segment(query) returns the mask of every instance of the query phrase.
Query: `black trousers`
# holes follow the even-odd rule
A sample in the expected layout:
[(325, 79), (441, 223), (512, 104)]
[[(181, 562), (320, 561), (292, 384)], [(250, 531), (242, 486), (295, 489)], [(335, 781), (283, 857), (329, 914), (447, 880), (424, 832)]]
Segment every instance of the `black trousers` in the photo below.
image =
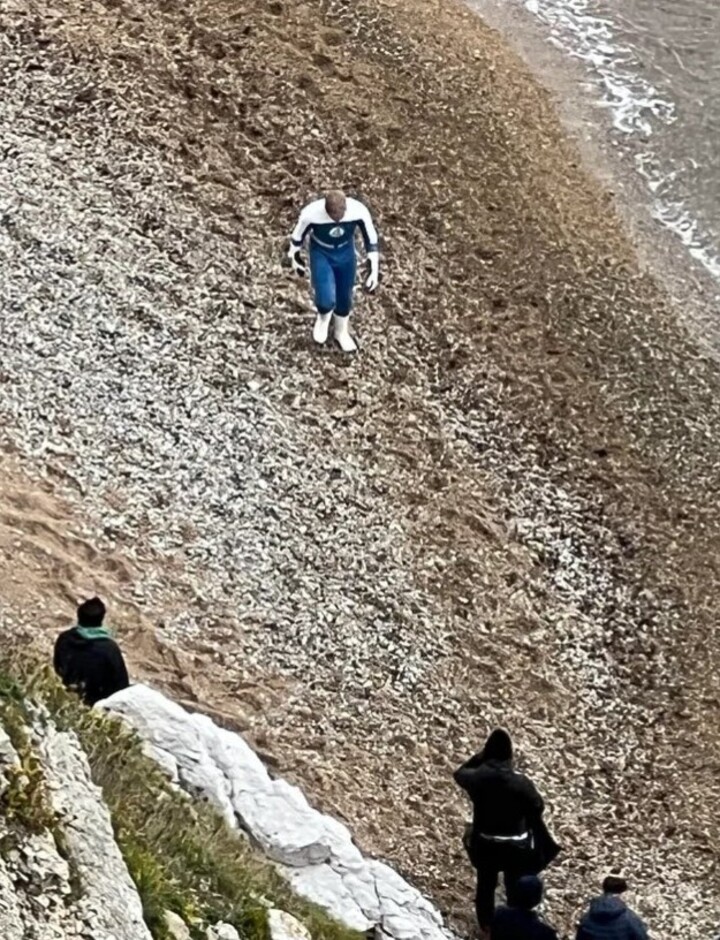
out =
[(515, 883), (527, 872), (531, 866), (528, 847), (524, 844), (504, 843), (496, 843), (480, 839), (480, 844), (474, 845), (473, 862), (476, 869), (477, 879), (475, 902), (478, 923), (481, 929), (488, 929), (493, 917), (495, 906), (495, 894), (500, 874), (503, 873), (506, 896), (510, 897)]

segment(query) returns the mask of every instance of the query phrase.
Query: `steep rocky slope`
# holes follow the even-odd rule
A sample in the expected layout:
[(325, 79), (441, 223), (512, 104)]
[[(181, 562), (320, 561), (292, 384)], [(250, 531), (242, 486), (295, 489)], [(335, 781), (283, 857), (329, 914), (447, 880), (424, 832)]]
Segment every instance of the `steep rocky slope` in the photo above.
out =
[(118, 934), (136, 940), (151, 940), (151, 935), (143, 920), (142, 904), (113, 837), (110, 816), (90, 778), (90, 770), (75, 737), (50, 728), (41, 729), (16, 723), (11, 725), (19, 753), (4, 726), (5, 710), (0, 728), (0, 883), (3, 893), (0, 902), (0, 924), (3, 936), (9, 940), (82, 937), (106, 940)]
[[(716, 365), (694, 344), (650, 278), (638, 270), (606, 196), (586, 178), (542, 94), (493, 35), (459, 5), (421, 0), (241, 3), (11, 2), (2, 5), (2, 143), (2, 437), (27, 476), (3, 497), (7, 569), (41, 570), (36, 579), (5, 588), (9, 620), (53, 629), (64, 615), (61, 599), (96, 585), (109, 587), (135, 668), (249, 731), (274, 763), (303, 783), (319, 805), (343, 814), (366, 848), (395, 862), (443, 905), (458, 926), (470, 928), (471, 877), (458, 842), (465, 808), (450, 784), (450, 771), (497, 720), (516, 732), (525, 763), (546, 790), (565, 859), (549, 879), (549, 912), (568, 927), (598, 876), (610, 863), (627, 865), (639, 885), (639, 905), (661, 936), (702, 936), (717, 920), (716, 824), (707, 812), (718, 796), (716, 595), (719, 389)], [(354, 361), (310, 349), (307, 296), (280, 268), (283, 239), (302, 200), (331, 182), (367, 198), (384, 234), (384, 285), (378, 299), (361, 303), (356, 325), (363, 349)], [(56, 517), (34, 509), (34, 501), (52, 500)]]
[[(302, 839), (301, 794), (281, 782), (260, 787), (261, 763), (237, 735), (217, 730), (206, 718), (192, 719), (159, 693), (137, 686), (123, 700), (144, 692), (143, 740), (116, 719), (88, 710), (31, 660), (2, 656), (0, 674), (0, 933), (9, 940), (241, 940), (360, 940), (361, 933), (330, 918), (325, 911), (333, 890), (320, 897), (322, 908), (302, 900), (313, 894), (306, 886), (296, 895), (267, 859), (238, 830), (240, 814), (226, 814), (216, 795), (234, 796), (233, 787), (252, 783), (244, 798), (250, 835), (263, 814), (253, 801), (282, 794), (286, 802), (284, 820), (291, 827), (294, 811), (300, 821), (293, 835)], [(440, 929), (438, 913), (420, 895), (408, 898), (408, 888), (396, 875), (394, 883), (378, 871), (378, 895), (383, 897), (388, 931), (378, 931), (378, 940), (407, 936), (392, 929), (416, 913), (423, 928), (413, 934), (438, 940), (451, 936)], [(207, 756), (200, 788), (189, 783), (188, 774), (167, 776), (164, 767), (177, 756), (176, 765), (192, 763), (192, 751), (202, 736), (216, 745), (214, 768)], [(312, 828), (317, 851), (332, 832), (338, 848), (341, 827), (325, 821), (317, 815)], [(223, 779), (219, 768), (229, 756), (235, 757), (236, 777)], [(275, 848), (294, 845), (288, 832), (275, 832)], [(166, 749), (160, 765), (149, 742), (162, 742)], [(216, 809), (205, 805), (209, 795), (202, 789), (221, 780), (221, 787), (209, 796)], [(336, 899), (335, 913), (346, 922), (353, 919)], [(175, 725), (163, 726), (162, 713), (173, 714)], [(308, 873), (302, 860), (295, 860), (298, 877)], [(352, 901), (352, 881), (348, 881), (347, 900)], [(180, 729), (176, 716), (184, 715), (185, 726)], [(398, 910), (397, 897), (406, 905)]]

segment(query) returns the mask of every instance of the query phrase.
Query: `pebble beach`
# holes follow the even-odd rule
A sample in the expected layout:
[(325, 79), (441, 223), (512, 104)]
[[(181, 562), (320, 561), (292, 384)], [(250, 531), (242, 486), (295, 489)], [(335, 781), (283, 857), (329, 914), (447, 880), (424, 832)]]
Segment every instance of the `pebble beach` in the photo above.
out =
[[(639, 262), (609, 193), (589, 174), (546, 93), (499, 37), (473, 12), (450, 0), (400, 0), (144, 3), (139, 0), (6, 0), (0, 8), (0, 258), (0, 429), (5, 469), (0, 501), (1, 607), (4, 634), (46, 645), (68, 616), (70, 597), (103, 591), (135, 674), (245, 733), (275, 769), (348, 825), (364, 850), (390, 862), (438, 904), (455, 931), (473, 937), (472, 873), (459, 840), (468, 810), (450, 775), (497, 723), (512, 730), (521, 761), (547, 797), (549, 822), (564, 852), (547, 877), (546, 915), (568, 933), (609, 867), (625, 869), (635, 888), (631, 901), (659, 939), (708, 937), (720, 922), (715, 806), (720, 793), (718, 599), (720, 369), (686, 329), (681, 312)], [(282, 266), (286, 238), (304, 201), (335, 184), (367, 201), (381, 231), (383, 284), (376, 298), (358, 297), (353, 326), (362, 349), (355, 358), (312, 346), (310, 294)]]

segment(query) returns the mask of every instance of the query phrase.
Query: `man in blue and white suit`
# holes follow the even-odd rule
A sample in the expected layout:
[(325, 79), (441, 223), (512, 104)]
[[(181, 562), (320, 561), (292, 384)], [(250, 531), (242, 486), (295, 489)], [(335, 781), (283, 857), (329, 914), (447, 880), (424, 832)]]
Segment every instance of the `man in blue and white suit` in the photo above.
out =
[(379, 277), (379, 254), (377, 233), (368, 209), (358, 200), (346, 197), (340, 190), (334, 190), (303, 207), (292, 236), (288, 254), (295, 273), (303, 278), (308, 271), (301, 251), (307, 239), (309, 246), (310, 271), (317, 316), (313, 332), (314, 341), (323, 345), (327, 340), (332, 317), (334, 337), (344, 352), (354, 352), (358, 347), (349, 332), (348, 325), (352, 304), (357, 262), (355, 243), (356, 231), (362, 236), (368, 263), (368, 271), (364, 288), (371, 293), (377, 288)]

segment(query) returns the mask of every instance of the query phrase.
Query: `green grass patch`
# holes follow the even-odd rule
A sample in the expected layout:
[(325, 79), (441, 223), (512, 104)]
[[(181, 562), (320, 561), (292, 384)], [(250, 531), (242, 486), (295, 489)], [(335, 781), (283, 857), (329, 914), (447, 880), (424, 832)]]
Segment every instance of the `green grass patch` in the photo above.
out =
[(54, 829), (56, 817), (50, 805), (42, 763), (32, 748), (29, 731), (33, 718), (28, 712), (19, 686), (11, 678), (0, 673), (0, 723), (6, 732), (18, 758), (19, 764), (5, 768), (4, 773), (6, 785), (0, 797), (0, 810), (6, 826), (5, 849), (9, 849), (14, 842), (15, 829), (37, 833)]
[(361, 940), (362, 935), (335, 922), (320, 908), (296, 896), (284, 880), (240, 834), (229, 829), (214, 808), (194, 801), (172, 787), (158, 766), (143, 753), (141, 739), (118, 719), (88, 709), (73, 695), (65, 691), (50, 669), (21, 661), (0, 661), (0, 716), (11, 702), (16, 721), (27, 700), (43, 704), (58, 728), (76, 732), (87, 755), (95, 782), (101, 787), (112, 816), (116, 837), (141, 898), (146, 921), (155, 940), (168, 940), (163, 911), (172, 910), (187, 922), (195, 938), (204, 937), (205, 926), (221, 921), (234, 925), (244, 940), (268, 940), (266, 902), (290, 912), (306, 925), (314, 940)]

